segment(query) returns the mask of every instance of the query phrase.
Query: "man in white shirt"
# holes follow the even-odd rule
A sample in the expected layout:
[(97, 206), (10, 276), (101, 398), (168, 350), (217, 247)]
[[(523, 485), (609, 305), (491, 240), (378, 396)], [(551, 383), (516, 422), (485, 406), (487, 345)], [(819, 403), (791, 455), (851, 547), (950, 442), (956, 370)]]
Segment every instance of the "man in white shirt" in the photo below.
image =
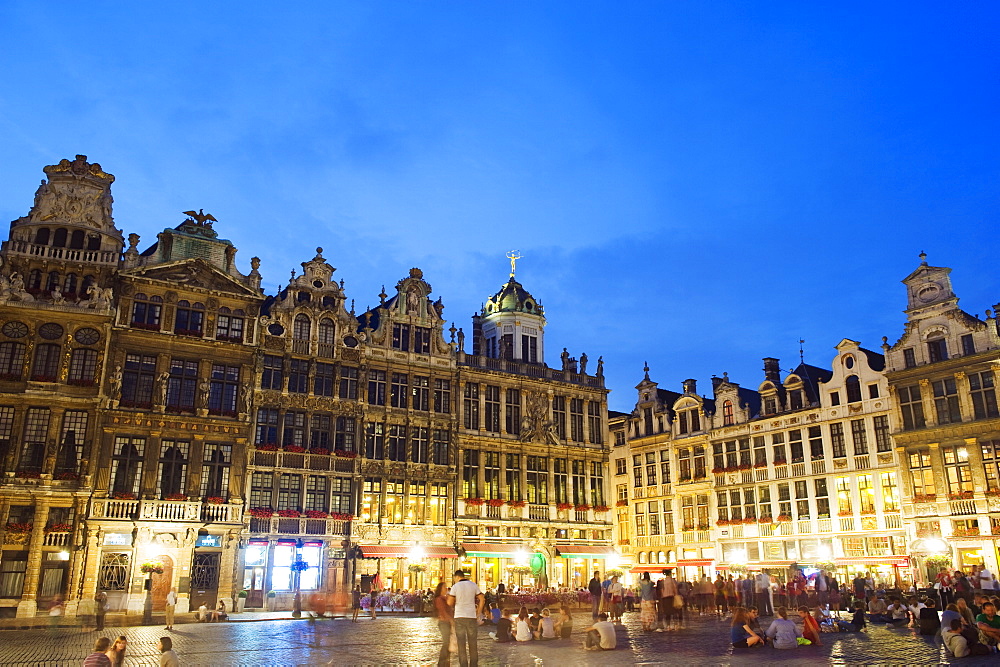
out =
[(467, 579), (464, 570), (458, 568), (454, 575), (454, 583), (449, 592), (448, 602), (454, 609), (454, 630), (458, 646), (459, 661), (461, 667), (478, 667), (478, 623), (483, 611), (485, 598), (477, 584)]
[(616, 648), (617, 644), (617, 638), (615, 629), (613, 624), (608, 621), (608, 615), (605, 613), (600, 613), (596, 622), (590, 627), (585, 630), (585, 635), (584, 648), (588, 650), (612, 650)]
[(984, 566), (979, 572), (979, 581), (978, 586), (981, 590), (988, 591), (993, 591), (993, 574)]
[(760, 571), (755, 578), (756, 604), (762, 616), (773, 616), (773, 610), (771, 601), (770, 580), (770, 575)]
[(166, 597), (165, 604), (166, 630), (172, 630), (174, 621), (175, 609), (177, 602), (177, 596), (174, 588), (171, 588)]

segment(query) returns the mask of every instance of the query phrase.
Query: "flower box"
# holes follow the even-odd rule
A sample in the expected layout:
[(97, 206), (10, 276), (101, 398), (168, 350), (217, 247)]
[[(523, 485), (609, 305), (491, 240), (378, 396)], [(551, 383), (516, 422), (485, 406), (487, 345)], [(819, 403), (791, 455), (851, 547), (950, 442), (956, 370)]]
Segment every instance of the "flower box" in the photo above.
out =
[(764, 462), (759, 462), (753, 465), (755, 469), (760, 469), (767, 468), (768, 463)]
[(491, 507), (500, 507), (504, 505), (505, 501), (501, 499), (491, 499), (487, 501), (486, 500), (486, 504)]
[(113, 499), (120, 500), (137, 500), (137, 494), (132, 492), (115, 492), (112, 497)]
[(237, 417), (237, 411), (233, 410), (209, 409), (209, 414), (214, 416), (218, 416), (229, 417), (233, 418)]
[(286, 453), (305, 453), (305, 448), (301, 446), (295, 445), (288, 445), (283, 448)]
[(591, 509), (591, 506), (586, 504), (577, 504), (579, 505), (575, 505), (575, 510), (578, 511), (587, 511)]
[(5, 528), (6, 532), (21, 534), (30, 533), (33, 529), (33, 524), (29, 522), (13, 522), (6, 524)]
[(973, 492), (961, 492), (957, 493), (949, 494), (949, 500), (965, 500), (973, 498)]
[(19, 479), (41, 479), (41, 473), (33, 471), (18, 471), (15, 476)]
[(786, 514), (781, 514), (783, 515), (779, 515), (776, 519), (776, 522), (787, 522), (791, 521), (791, 516)]
[(290, 509), (285, 509), (283, 510), (279, 510), (276, 512), (277, 516), (287, 518), (298, 518), (302, 515), (298, 510)]
[(173, 494), (168, 494), (164, 496), (164, 500), (173, 501), (182, 501), (187, 500), (187, 495), (179, 493), (175, 493)]
[(609, 511), (610, 507), (602, 504), (603, 505), (595, 505), (594, 508), (593, 508), (595, 512), (605, 512)]
[(715, 467), (710, 471), (714, 474), (720, 474), (724, 473), (728, 470), (727, 469), (723, 467)]
[(726, 519), (718, 519), (716, 523), (717, 526), (726, 526), (730, 525), (730, 520)]
[(335, 449), (333, 453), (337, 457), (351, 459), (357, 458), (358, 455), (357, 452)]
[(690, 482), (692, 478), (691, 477), (690, 475), (684, 475), (679, 478), (679, 481), (683, 483), (684, 482)]
[(217, 496), (210, 496), (205, 498), (205, 502), (208, 504), (219, 505), (223, 504), (226, 502), (225, 498)]
[(556, 507), (557, 507), (557, 510), (568, 510), (574, 507), (572, 503), (558, 503)]
[(77, 472), (62, 472), (55, 475), (54, 479), (61, 481), (78, 480), (80, 476)]
[(67, 533), (72, 532), (73, 528), (71, 524), (63, 523), (53, 523), (45, 527), (45, 533)]
[(329, 517), (329, 515), (327, 512), (316, 510), (308, 510), (304, 512), (305, 518), (316, 519), (325, 519)]
[(780, 465), (786, 465), (788, 460), (784, 459), (775, 459), (773, 462), (775, 466)]
[(269, 443), (267, 444), (258, 444), (255, 448), (259, 451), (277, 451), (278, 449), (277, 445)]
[(522, 500), (512, 500), (508, 502), (508, 506), (512, 508), (522, 508), (526, 506), (526, 502)]
[(148, 401), (139, 401), (123, 399), (119, 401), (119, 407), (124, 408), (143, 409), (147, 410), (152, 408), (152, 402)]
[(271, 518), (275, 512), (270, 508), (262, 507), (250, 508), (250, 515), (254, 518)]
[(350, 521), (354, 519), (354, 515), (349, 513), (343, 513), (335, 512), (330, 514), (330, 518), (337, 520)]
[(916, 494), (912, 498), (913, 502), (936, 502), (936, 494)]
[(41, 375), (31, 375), (31, 381), (38, 382), (53, 383), (57, 382), (57, 376)]
[(838, 516), (841, 517), (852, 517), (854, 513), (850, 510), (843, 510), (838, 512)]
[(164, 570), (163, 563), (158, 561), (146, 561), (140, 567), (140, 571), (145, 574), (163, 574)]
[(475, 506), (479, 506), (484, 504), (484, 499), (477, 497), (472, 497), (470, 498), (465, 498), (464, 501), (466, 505)]
[(754, 517), (748, 517), (743, 519), (743, 524), (751, 525), (757, 523), (757, 519)]
[(628, 506), (629, 502), (627, 499), (621, 499), (616, 502), (616, 506), (619, 507), (624, 507)]
[(132, 322), (130, 326), (134, 328), (152, 331), (159, 331), (161, 326), (157, 323), (152, 323)]
[(703, 523), (698, 525), (698, 530), (703, 531), (709, 530), (709, 524), (705, 523)]
[(330, 455), (330, 450), (326, 448), (320, 447), (309, 449), (309, 453), (316, 455)]
[(769, 524), (773, 523), (773, 520), (771, 516), (762, 516), (758, 519), (758, 523), (763, 524)]

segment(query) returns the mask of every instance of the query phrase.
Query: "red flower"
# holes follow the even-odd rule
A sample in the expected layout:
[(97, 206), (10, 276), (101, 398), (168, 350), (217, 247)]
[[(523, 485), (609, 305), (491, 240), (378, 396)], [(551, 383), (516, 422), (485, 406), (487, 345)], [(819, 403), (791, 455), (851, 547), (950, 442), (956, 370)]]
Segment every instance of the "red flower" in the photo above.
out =
[(278, 448), (276, 444), (270, 443), (264, 444), (258, 444), (256, 447), (258, 451), (277, 451)]
[(187, 499), (187, 495), (179, 493), (175, 493), (173, 494), (167, 494), (163, 499), (170, 501), (182, 501)]
[(128, 492), (116, 492), (112, 495), (114, 499), (125, 500), (134, 500), (138, 497), (136, 493)]
[(217, 496), (210, 496), (205, 498), (205, 502), (209, 504), (213, 504), (217, 505), (226, 503), (225, 498)]
[(357, 452), (335, 449), (333, 453), (336, 457), (351, 459), (357, 458), (358, 455)]
[(526, 502), (522, 500), (512, 500), (508, 502), (508, 506), (514, 508), (522, 508), (526, 506)]
[(606, 512), (610, 510), (609, 506), (605, 505), (601, 504), (603, 505), (598, 505), (594, 506), (595, 513), (596, 512)]
[(621, 499), (616, 502), (616, 506), (619, 507), (624, 507), (628, 506), (629, 503), (627, 499)]
[(334, 512), (329, 516), (333, 519), (337, 520), (350, 521), (354, 518), (353, 514), (348, 513), (344, 513)]
[(301, 516), (300, 512), (298, 510), (288, 509), (283, 510), (278, 510), (276, 514), (280, 517), (291, 518), (297, 518)]
[(309, 450), (311, 454), (320, 455), (330, 455), (330, 450), (326, 448), (318, 447), (320, 448), (314, 448)]
[(306, 451), (305, 448), (297, 445), (288, 445), (284, 447), (284, 451), (288, 453), (303, 453)]
[(328, 518), (329, 514), (327, 512), (315, 510), (308, 510), (304, 512), (306, 518), (317, 519), (324, 519)]
[(272, 509), (267, 507), (257, 507), (255, 508), (251, 508), (250, 511), (251, 516), (255, 518), (271, 518), (274, 513)]
[(584, 504), (579, 504), (575, 506), (575, 510), (578, 511), (586, 511), (591, 509), (590, 505)]
[(491, 499), (486, 502), (486, 504), (491, 507), (500, 507), (504, 505), (505, 501), (501, 499)]
[(560, 510), (567, 510), (573, 508), (573, 504), (571, 503), (558, 503), (557, 505), (557, 509)]
[(468, 498), (465, 498), (464, 501), (466, 505), (479, 506), (484, 504), (484, 499), (477, 497), (472, 497)]
[(45, 531), (47, 533), (65, 533), (72, 532), (73, 529), (71, 524), (63, 523), (54, 523), (46, 526)]

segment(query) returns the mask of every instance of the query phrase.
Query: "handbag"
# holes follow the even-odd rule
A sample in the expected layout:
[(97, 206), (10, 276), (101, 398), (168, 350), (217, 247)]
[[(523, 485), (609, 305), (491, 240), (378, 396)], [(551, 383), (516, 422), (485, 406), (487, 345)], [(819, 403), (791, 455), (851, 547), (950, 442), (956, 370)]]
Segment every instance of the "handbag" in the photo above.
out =
[(684, 597), (678, 594), (673, 596), (673, 607), (678, 610), (684, 606)]

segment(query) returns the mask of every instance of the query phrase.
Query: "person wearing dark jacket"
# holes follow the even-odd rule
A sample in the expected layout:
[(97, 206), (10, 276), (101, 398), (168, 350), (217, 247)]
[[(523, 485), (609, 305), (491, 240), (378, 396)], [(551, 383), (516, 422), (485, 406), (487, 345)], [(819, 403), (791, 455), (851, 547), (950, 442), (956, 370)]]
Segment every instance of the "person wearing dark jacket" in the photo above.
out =
[(941, 629), (941, 621), (933, 599), (928, 597), (924, 608), (920, 609), (919, 618), (919, 633), (922, 635), (935, 635), (939, 633)]
[(596, 621), (599, 615), (603, 590), (599, 576), (599, 572), (595, 570), (594, 576), (590, 581), (588, 587), (592, 600), (592, 619)]

